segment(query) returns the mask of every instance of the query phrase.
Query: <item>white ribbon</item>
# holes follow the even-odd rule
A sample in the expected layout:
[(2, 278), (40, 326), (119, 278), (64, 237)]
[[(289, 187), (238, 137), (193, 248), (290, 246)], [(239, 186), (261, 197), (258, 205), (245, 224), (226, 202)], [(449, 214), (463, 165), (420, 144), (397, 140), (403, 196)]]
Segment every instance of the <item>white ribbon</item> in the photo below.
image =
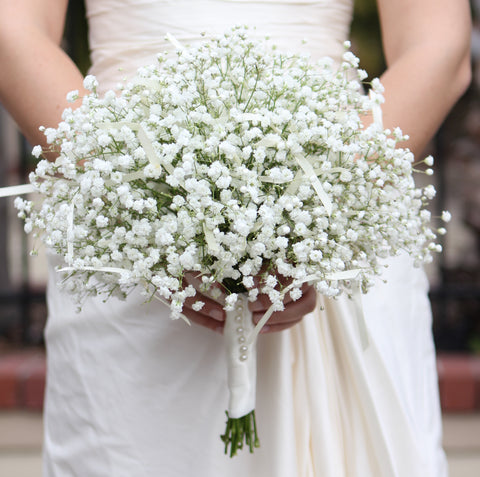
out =
[(326, 193), (311, 164), (305, 157), (296, 154), (295, 158), (302, 169), (306, 177), (311, 181), (312, 185), (330, 217), (333, 209), (333, 205), (329, 197)]
[[(360, 282), (356, 279), (361, 271), (360, 269), (347, 270), (336, 272), (325, 276), (321, 278), (315, 274), (309, 275), (300, 280), (296, 280), (282, 290), (281, 295), (282, 300), (292, 288), (300, 286), (305, 283), (318, 281), (322, 279), (333, 280), (354, 280), (352, 291), (352, 299), (354, 306), (354, 311), (357, 322), (361, 344), (364, 351), (369, 347), (368, 331), (365, 320), (361, 298)], [(274, 305), (271, 305), (254, 328), (248, 338), (248, 343), (254, 343), (258, 335), (263, 327), (274, 312)]]
[(75, 203), (73, 200), (71, 201), (67, 220), (67, 230), (66, 234), (67, 244), (67, 255), (72, 262), (73, 262), (74, 249), (73, 245), (74, 235), (74, 213)]
[(292, 195), (294, 195), (301, 183), (302, 182), (303, 174), (301, 171), (298, 171), (294, 178), (285, 191), (285, 194)]
[(265, 176), (259, 176), (258, 179), (262, 182), (266, 183), (279, 184), (284, 184), (292, 181), (290, 180), (292, 179), (271, 178), (273, 177)]
[(335, 167), (325, 170), (320, 168), (314, 169), (314, 171), (317, 176), (319, 175), (331, 173), (340, 173), (348, 171), (348, 169), (341, 167)]
[(219, 254), (221, 250), (218, 244), (215, 240), (213, 233), (207, 226), (204, 221), (203, 223), (203, 228), (205, 239), (207, 246), (208, 250), (214, 255), (218, 255)]
[[(320, 194), (319, 196), (322, 202), (325, 206), (324, 200), (326, 196), (327, 203), (331, 203), (322, 186), (319, 180), (318, 181), (318, 176), (323, 175), (330, 173), (341, 173), (348, 170), (341, 167), (337, 167), (325, 170), (318, 168), (314, 170), (312, 166), (310, 172), (313, 171), (313, 177), (317, 179), (318, 183), (316, 183), (316, 191), (320, 190)], [(305, 173), (301, 171), (297, 171), (295, 176), (288, 186), (285, 191), (285, 195), (294, 195), (298, 189), (301, 183)], [(299, 164), (302, 168), (304, 172), (304, 170), (299, 161)], [(260, 178), (264, 182), (268, 182), (261, 178)], [(306, 163), (309, 164), (307, 160)], [(306, 166), (308, 169), (308, 165)]]
[(57, 269), (57, 272), (78, 271), (88, 271), (101, 272), (114, 273), (121, 274), (125, 272), (125, 270), (117, 267), (101, 267), (85, 266), (79, 267), (68, 266)]
[[(274, 312), (274, 305), (271, 305), (256, 325), (253, 324), (252, 315), (248, 308), (248, 296), (240, 294), (233, 311), (227, 311), (224, 329), (224, 337), (226, 346), (228, 371), (229, 401), (228, 411), (231, 418), (239, 418), (248, 414), (255, 408), (256, 376), (256, 343), (258, 335), (263, 327)], [(368, 331), (366, 326), (360, 294), (360, 282), (356, 279), (361, 270), (355, 269), (331, 274), (323, 278), (331, 280), (355, 280), (352, 289), (352, 296), (355, 316), (357, 321), (362, 349), (365, 350), (369, 347)], [(282, 298), (293, 288), (308, 282), (320, 280), (317, 274), (312, 274), (300, 280), (296, 280), (282, 290)]]
[[(143, 171), (143, 170), (133, 172), (129, 173), (123, 175), (122, 179), (122, 183), (128, 182), (139, 179), (146, 179), (145, 175)], [(106, 186), (114, 186), (118, 183), (112, 180), (106, 180), (105, 183)]]
[(25, 194), (32, 193), (36, 191), (36, 188), (31, 184), (25, 184), (23, 185), (10, 186), (6, 187), (0, 188), (0, 197), (6, 197)]
[(366, 324), (361, 298), (360, 282), (356, 279), (353, 284), (352, 291), (352, 296), (351, 298), (354, 306), (354, 310), (357, 322), (358, 329), (363, 352), (369, 347), (369, 343), (368, 330)]
[(172, 34), (168, 33), (165, 35), (165, 39), (170, 42), (173, 46), (179, 50), (184, 50), (185, 48)]
[(226, 312), (226, 319), (224, 327), (224, 337), (226, 348), (228, 372), (229, 401), (228, 408), (228, 414), (230, 418), (240, 418), (249, 414), (255, 408), (256, 390), (256, 339), (251, 340), (247, 338), (252, 335), (254, 327), (251, 313), (248, 308), (248, 299), (246, 295), (240, 294), (233, 310)]
[(163, 166), (169, 174), (173, 174), (173, 166), (168, 163), (161, 162), (160, 159), (155, 151), (154, 147), (141, 124), (132, 122), (122, 121), (111, 123), (105, 122), (98, 125), (100, 128), (105, 129), (126, 126), (132, 130), (137, 132), (137, 137), (146, 154), (149, 161), (152, 165)]
[(373, 123), (379, 127), (379, 128), (383, 129), (383, 119), (382, 110), (380, 105), (376, 98), (379, 95), (370, 90), (370, 98), (372, 101), (372, 109)]

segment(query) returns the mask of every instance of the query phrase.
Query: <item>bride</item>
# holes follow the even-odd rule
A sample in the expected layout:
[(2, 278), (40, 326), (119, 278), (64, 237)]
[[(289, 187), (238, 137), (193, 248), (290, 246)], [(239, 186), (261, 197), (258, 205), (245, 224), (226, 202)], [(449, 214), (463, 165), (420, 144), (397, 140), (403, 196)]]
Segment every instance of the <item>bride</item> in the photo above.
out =
[[(222, 477), (226, 476), (285, 477), (443, 477), (448, 473), (441, 445), (441, 426), (426, 279), (403, 255), (389, 261), (385, 279), (362, 299), (371, 343), (366, 351), (360, 345), (349, 300), (324, 301), (309, 288), (299, 302), (287, 303), (285, 311), (273, 314), (259, 342), (257, 411), (263, 446), (252, 455), (246, 452), (233, 459), (225, 458), (219, 437), (224, 427), (223, 410), (227, 401), (221, 331), (225, 317), (222, 308), (209, 299), (200, 313), (187, 308), (186, 313), (197, 325), (190, 327), (168, 320), (168, 310), (159, 303), (144, 304), (141, 296), (132, 294), (126, 302), (91, 299), (78, 315), (69, 297), (57, 289), (54, 267), (59, 259), (51, 255), (48, 291), (49, 316), (46, 331), (48, 370), (45, 412), (44, 477)], [(256, 25), (258, 34), (268, 33), (281, 50), (307, 49), (314, 58), (328, 55), (338, 62), (351, 20), (352, 0), (87, 0), (93, 72), (103, 90), (109, 89), (169, 47), (164, 38), (168, 31), (184, 44), (198, 41), (201, 32), (220, 33), (233, 24)], [(419, 154), (470, 81), (469, 50), (470, 24), (468, 0), (378, 0), (387, 68), (381, 79), (386, 89), (383, 113), (385, 127), (399, 126), (411, 137), (406, 145)], [(82, 75), (60, 47), (67, 0), (0, 0), (0, 99), (33, 145), (45, 143), (39, 125), (56, 127), (66, 103), (66, 92), (82, 88)], [(251, 306), (256, 320), (269, 304), (263, 296)]]

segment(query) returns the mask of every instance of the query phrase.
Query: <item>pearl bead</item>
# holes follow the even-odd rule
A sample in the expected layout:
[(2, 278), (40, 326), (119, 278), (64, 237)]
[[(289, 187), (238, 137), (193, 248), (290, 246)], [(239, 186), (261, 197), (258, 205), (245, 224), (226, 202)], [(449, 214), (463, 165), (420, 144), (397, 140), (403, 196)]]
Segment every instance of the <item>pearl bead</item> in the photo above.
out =
[(244, 332), (244, 329), (242, 327), (238, 327), (236, 331), (240, 334)]
[(244, 345), (245, 346), (241, 346), (240, 349), (241, 352), (245, 352), (248, 351), (248, 347)]
[(241, 322), (242, 320), (242, 316), (236, 316), (235, 319), (236, 322)]
[(248, 357), (246, 356), (248, 355), (241, 355), (240, 358), (241, 361), (246, 361)]
[(240, 336), (238, 339), (239, 344), (240, 343), (244, 343), (246, 340), (244, 336)]

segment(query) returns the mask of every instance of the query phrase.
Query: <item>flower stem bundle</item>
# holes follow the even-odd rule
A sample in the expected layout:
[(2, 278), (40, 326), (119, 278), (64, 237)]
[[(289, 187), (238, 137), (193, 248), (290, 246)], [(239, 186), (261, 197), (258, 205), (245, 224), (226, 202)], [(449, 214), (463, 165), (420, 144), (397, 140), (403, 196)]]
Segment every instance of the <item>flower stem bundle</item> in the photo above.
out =
[(231, 458), (236, 455), (238, 450), (243, 449), (244, 443), (252, 454), (254, 449), (261, 446), (258, 438), (256, 425), (255, 410), (240, 418), (230, 418), (226, 411), (227, 421), (225, 433), (221, 437), (221, 438), (225, 444), (225, 454), (229, 454)]

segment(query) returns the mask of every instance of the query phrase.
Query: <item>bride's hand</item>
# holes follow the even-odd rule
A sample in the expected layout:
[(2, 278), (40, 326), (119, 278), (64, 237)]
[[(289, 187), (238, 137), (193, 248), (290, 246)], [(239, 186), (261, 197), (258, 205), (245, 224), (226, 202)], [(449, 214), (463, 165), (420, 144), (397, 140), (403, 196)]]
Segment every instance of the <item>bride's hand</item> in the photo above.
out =
[[(314, 310), (316, 303), (316, 294), (315, 289), (305, 283), (302, 287), (303, 296), (294, 302), (288, 294), (284, 299), (285, 309), (281, 311), (274, 312), (266, 324), (261, 331), (262, 333), (275, 332), (287, 329), (301, 321), (304, 316)], [(197, 286), (197, 295), (187, 299), (184, 305), (183, 314), (193, 322), (218, 332), (223, 332), (223, 328), (226, 316), (223, 306), (217, 301), (206, 295), (200, 293)], [(259, 294), (257, 300), (249, 303), (249, 308), (252, 313), (254, 323), (258, 323), (271, 304), (267, 295), (263, 294)], [(200, 311), (194, 311), (192, 307), (196, 301), (201, 301), (205, 303)], [(196, 279), (194, 279), (193, 274), (188, 277), (188, 282), (195, 286)]]
[[(289, 328), (300, 322), (305, 315), (313, 311), (316, 305), (316, 292), (313, 286), (305, 284), (301, 287), (302, 291), (302, 296), (294, 302), (288, 293), (283, 300), (285, 308), (283, 311), (275, 311), (262, 329), (260, 333), (278, 332)], [(259, 294), (257, 300), (249, 303), (249, 308), (252, 313), (254, 323), (258, 323), (270, 306), (271, 302), (268, 296), (264, 294)]]

